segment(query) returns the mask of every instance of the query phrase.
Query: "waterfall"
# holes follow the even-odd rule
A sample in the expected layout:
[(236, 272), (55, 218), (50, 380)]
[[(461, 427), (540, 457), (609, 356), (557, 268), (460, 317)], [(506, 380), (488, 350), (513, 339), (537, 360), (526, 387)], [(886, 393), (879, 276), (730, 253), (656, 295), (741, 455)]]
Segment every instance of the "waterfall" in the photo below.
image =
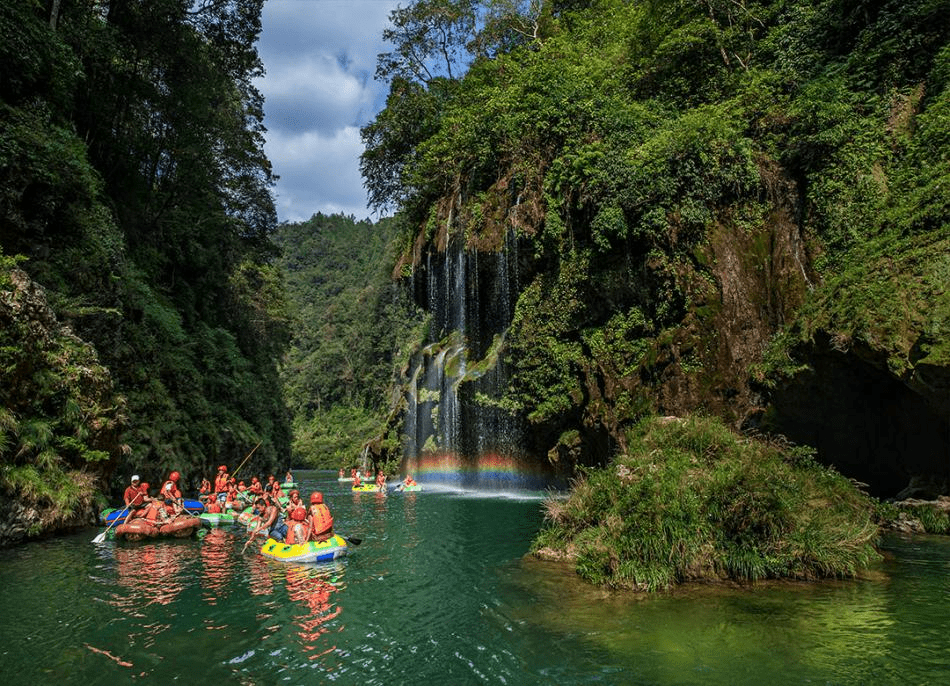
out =
[(406, 467), (422, 479), (478, 487), (526, 485), (527, 461), (521, 453), (522, 419), (503, 408), (500, 402), (508, 386), (508, 376), (503, 353), (505, 335), (511, 322), (519, 286), (517, 240), (514, 229), (506, 231), (502, 248), (490, 254), (467, 249), (462, 235), (450, 236), (444, 251), (438, 251), (430, 244), (425, 256), (425, 302), (431, 317), (430, 333), (425, 346), (413, 357), (405, 384), (404, 454)]

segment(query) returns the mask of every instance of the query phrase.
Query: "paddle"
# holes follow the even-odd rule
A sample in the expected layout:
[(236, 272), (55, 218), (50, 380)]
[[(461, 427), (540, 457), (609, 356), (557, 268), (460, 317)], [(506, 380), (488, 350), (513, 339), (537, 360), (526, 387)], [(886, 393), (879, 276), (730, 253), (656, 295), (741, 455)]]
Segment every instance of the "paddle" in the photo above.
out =
[[(92, 539), (92, 543), (100, 543), (104, 542), (106, 535), (111, 528), (119, 521), (120, 517), (116, 516), (113, 520), (109, 525), (106, 530), (102, 532)], [(132, 513), (130, 508), (126, 516), (123, 520), (123, 524), (128, 520)]]

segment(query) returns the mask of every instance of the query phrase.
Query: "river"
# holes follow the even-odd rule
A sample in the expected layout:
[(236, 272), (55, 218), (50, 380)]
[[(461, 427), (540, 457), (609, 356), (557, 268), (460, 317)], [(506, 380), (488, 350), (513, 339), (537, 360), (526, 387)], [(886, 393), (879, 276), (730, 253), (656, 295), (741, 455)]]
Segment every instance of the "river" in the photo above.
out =
[(322, 489), (341, 535), (363, 539), (342, 561), (311, 565), (287, 565), (241, 549), (246, 539), (239, 528), (215, 529), (202, 540), (93, 544), (96, 529), (0, 551), (0, 669), (5, 685), (142, 683), (273, 684), (865, 684), (946, 683), (950, 678), (950, 539), (939, 537), (889, 538), (884, 541), (885, 558), (861, 580), (815, 585), (781, 583), (746, 588), (704, 587), (649, 597), (601, 591), (578, 581), (566, 567), (524, 557), (542, 518), (542, 493), (474, 493), (432, 488), (412, 494), (353, 494), (329, 472), (297, 472), (303, 494)]

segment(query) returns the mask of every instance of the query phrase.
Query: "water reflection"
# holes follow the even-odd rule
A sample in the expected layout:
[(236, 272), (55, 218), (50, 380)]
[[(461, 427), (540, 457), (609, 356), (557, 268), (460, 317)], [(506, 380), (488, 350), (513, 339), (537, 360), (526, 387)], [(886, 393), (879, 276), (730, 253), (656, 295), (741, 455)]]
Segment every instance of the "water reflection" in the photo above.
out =
[(209, 605), (216, 605), (219, 599), (223, 599), (223, 591), (227, 591), (232, 572), (235, 535), (220, 528), (216, 528), (209, 531), (202, 542), (200, 555), (203, 565), (201, 580), (204, 601)]
[(159, 543), (127, 545), (119, 544), (115, 546), (116, 574), (116, 583), (128, 591), (126, 595), (114, 594), (112, 604), (132, 614), (140, 615), (140, 607), (154, 604), (167, 605), (175, 601), (185, 587), (183, 569), (187, 558), (193, 554), (193, 549), (173, 542), (164, 541)]
[(328, 639), (322, 638), (337, 624), (336, 630), (343, 630), (343, 624), (331, 622), (339, 617), (342, 611), (342, 607), (331, 602), (333, 594), (337, 591), (340, 585), (336, 575), (339, 571), (334, 568), (326, 569), (319, 567), (293, 565), (287, 568), (286, 573), (287, 594), (290, 600), (305, 608), (305, 613), (295, 616), (294, 621), (298, 629), (297, 634), (301, 642), (301, 648), (311, 661), (335, 650), (337, 646)]

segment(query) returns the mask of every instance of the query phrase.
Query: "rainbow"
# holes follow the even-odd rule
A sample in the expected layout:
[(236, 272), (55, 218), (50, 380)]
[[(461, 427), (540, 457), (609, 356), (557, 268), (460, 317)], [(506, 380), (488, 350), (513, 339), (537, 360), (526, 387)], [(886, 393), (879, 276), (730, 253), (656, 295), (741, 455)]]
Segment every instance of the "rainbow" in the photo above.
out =
[(405, 466), (417, 481), (452, 484), (475, 488), (492, 489), (512, 488), (521, 489), (543, 489), (552, 481), (539, 467), (530, 465), (512, 456), (491, 453), (473, 457), (464, 457), (451, 453), (425, 453), (417, 457), (408, 459)]

